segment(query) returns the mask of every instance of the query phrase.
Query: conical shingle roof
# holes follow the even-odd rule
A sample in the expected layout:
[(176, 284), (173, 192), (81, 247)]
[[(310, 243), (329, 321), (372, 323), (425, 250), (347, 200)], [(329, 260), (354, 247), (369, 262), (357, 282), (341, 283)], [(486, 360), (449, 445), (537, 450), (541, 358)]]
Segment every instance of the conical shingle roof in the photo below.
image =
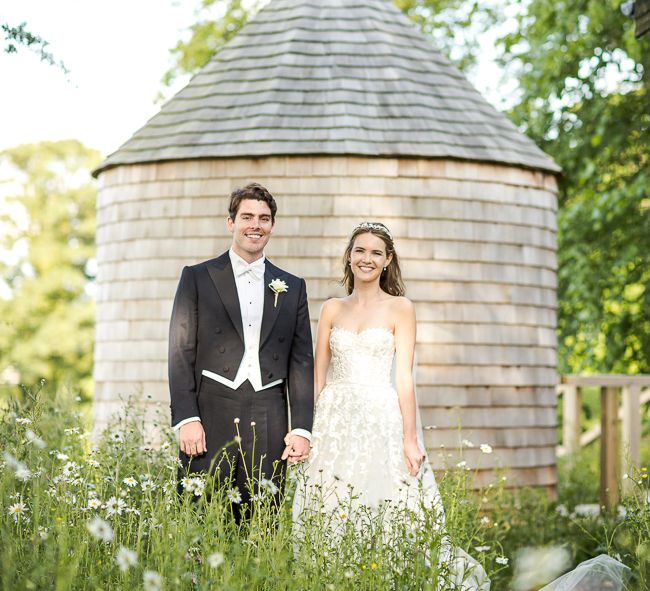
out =
[(142, 128), (102, 164), (95, 174), (115, 165), (181, 159), (315, 154), (447, 158), (504, 163), (553, 172), (560, 171), (556, 164), (502, 114), (491, 106), (390, 0), (271, 0), (210, 62)]

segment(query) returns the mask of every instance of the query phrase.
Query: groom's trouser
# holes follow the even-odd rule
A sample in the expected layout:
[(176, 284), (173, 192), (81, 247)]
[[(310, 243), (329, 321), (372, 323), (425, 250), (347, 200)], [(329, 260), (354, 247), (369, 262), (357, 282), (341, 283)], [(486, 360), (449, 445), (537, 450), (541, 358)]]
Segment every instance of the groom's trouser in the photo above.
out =
[[(207, 454), (192, 458), (181, 452), (180, 457), (183, 467), (189, 467), (189, 472), (206, 472), (212, 468), (222, 482), (230, 478), (242, 496), (242, 504), (247, 502), (252, 494), (257, 494), (257, 486), (261, 478), (270, 479), (282, 490), (286, 463), (280, 459), (285, 447), (284, 438), (288, 429), (287, 406), (283, 383), (257, 393), (247, 379), (236, 391), (204, 376), (199, 389), (198, 400), (199, 411), (206, 436)], [(255, 483), (254, 490), (250, 490), (251, 482)]]

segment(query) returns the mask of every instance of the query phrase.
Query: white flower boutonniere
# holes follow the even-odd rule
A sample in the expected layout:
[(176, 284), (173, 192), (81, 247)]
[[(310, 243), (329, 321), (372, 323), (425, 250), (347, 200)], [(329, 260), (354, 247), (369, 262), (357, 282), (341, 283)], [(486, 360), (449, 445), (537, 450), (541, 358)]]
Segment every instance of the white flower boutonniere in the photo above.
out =
[(274, 292), (275, 296), (274, 303), (274, 307), (277, 307), (278, 297), (280, 293), (288, 292), (288, 285), (283, 280), (277, 279), (273, 279), (270, 283), (268, 287)]

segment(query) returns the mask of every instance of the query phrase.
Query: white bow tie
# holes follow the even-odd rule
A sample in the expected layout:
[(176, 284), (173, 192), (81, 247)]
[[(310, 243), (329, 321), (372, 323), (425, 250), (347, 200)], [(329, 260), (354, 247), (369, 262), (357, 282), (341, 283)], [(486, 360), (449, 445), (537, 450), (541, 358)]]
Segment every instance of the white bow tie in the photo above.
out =
[(234, 273), (236, 277), (239, 277), (246, 273), (250, 273), (251, 277), (256, 280), (263, 279), (265, 270), (265, 260), (263, 257), (249, 264), (240, 259), (236, 259), (233, 261)]

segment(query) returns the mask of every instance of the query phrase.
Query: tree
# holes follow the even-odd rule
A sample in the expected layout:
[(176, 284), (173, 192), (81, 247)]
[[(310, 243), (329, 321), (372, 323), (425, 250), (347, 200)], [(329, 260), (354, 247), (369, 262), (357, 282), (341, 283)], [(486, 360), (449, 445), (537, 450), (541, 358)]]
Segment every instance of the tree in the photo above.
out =
[(21, 383), (31, 387), (44, 377), (54, 388), (69, 385), (86, 395), (92, 392), (92, 366), (94, 327), (94, 303), (89, 288), (93, 278), (93, 269), (96, 191), (90, 177), (90, 170), (100, 162), (100, 154), (73, 140), (19, 146), (0, 154), (3, 165), (11, 168), (16, 180), (14, 194), (8, 198), (13, 210), (0, 219), (0, 224), (3, 229), (0, 246), (9, 255), (0, 260), (0, 276), (7, 288), (9, 297), (0, 301), (0, 374), (9, 370), (18, 374)]
[(518, 78), (521, 94), (509, 116), (564, 168), (560, 184), (558, 318), (560, 362), (561, 372), (597, 371), (602, 372), (650, 372), (650, 84), (647, 73), (650, 69), (650, 39), (634, 40), (634, 22), (620, 13), (618, 0), (561, 0), (551, 3), (541, 0), (530, 0), (518, 14), (516, 31), (501, 39), (503, 65)]
[(17, 26), (12, 26), (6, 23), (2, 23), (0, 27), (5, 37), (5, 45), (4, 52), (10, 54), (18, 52), (19, 47), (25, 47), (36, 53), (40, 58), (43, 61), (62, 70), (66, 74), (70, 73), (62, 61), (56, 59), (54, 55), (46, 49), (49, 44), (49, 42), (27, 30), (27, 24), (24, 22)]

